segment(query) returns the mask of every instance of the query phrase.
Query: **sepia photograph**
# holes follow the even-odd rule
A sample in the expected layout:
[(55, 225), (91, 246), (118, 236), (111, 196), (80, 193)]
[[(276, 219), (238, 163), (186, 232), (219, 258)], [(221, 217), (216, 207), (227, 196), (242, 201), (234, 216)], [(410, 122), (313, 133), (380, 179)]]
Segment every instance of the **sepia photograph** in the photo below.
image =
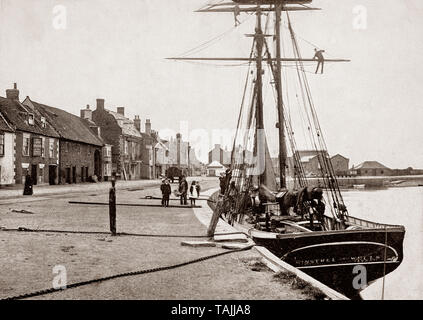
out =
[(275, 309), (289, 301), (332, 300), (423, 300), (423, 110), (421, 102), (423, 35), (423, 1), (413, 0), (0, 0), (0, 300), (102, 300), (163, 301), (160, 313), (167, 318), (259, 317), (262, 300), (275, 303)]

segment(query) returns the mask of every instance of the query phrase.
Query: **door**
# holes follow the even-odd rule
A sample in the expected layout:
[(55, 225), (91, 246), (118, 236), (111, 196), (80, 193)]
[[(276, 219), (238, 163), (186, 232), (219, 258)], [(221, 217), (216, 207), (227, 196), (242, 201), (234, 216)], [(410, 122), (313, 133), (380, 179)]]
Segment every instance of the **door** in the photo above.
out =
[(71, 169), (72, 168), (68, 167), (66, 169), (66, 183), (70, 183), (69, 184), (71, 183)]
[(72, 167), (72, 183), (76, 183), (76, 167), (74, 167), (76, 166)]
[(38, 176), (37, 175), (37, 164), (33, 164), (31, 167), (31, 177), (34, 185), (37, 185)]
[(54, 165), (50, 165), (49, 168), (49, 184), (51, 185), (55, 185), (56, 175), (56, 166)]

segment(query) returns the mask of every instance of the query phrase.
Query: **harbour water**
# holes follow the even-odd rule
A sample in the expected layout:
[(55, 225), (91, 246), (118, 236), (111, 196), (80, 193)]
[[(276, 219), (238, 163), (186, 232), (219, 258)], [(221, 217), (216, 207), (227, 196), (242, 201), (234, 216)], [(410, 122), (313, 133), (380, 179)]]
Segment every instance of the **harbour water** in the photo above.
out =
[[(385, 277), (384, 299), (423, 299), (423, 197), (423, 187), (408, 187), (404, 188), (393, 188), (378, 190), (352, 190), (343, 192), (344, 200), (350, 214), (357, 217), (372, 221), (391, 224), (399, 224), (405, 226), (406, 230), (404, 242), (404, 259), (401, 265), (394, 271)], [(383, 280), (379, 279), (361, 292), (363, 299), (382, 299)]]

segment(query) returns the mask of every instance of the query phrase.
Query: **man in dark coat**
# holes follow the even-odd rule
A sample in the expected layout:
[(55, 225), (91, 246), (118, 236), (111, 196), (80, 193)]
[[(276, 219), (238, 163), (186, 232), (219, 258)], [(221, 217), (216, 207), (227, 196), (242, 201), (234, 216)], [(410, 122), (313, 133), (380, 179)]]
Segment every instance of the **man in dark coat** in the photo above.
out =
[(188, 184), (184, 176), (182, 176), (180, 180), (179, 187), (180, 197), (180, 201), (181, 205), (187, 205), (187, 200)]
[(162, 205), (166, 207), (170, 206), (169, 205), (169, 200), (171, 192), (171, 187), (168, 179), (165, 179), (163, 184), (161, 185), (162, 199)]
[(28, 173), (25, 178), (24, 190), (23, 195), (32, 195), (33, 193), (33, 181), (30, 175)]

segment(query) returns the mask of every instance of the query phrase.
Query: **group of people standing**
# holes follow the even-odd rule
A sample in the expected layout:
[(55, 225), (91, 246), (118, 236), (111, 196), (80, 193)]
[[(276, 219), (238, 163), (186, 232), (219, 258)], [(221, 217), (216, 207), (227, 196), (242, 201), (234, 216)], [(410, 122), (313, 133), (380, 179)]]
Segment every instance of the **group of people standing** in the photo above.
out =
[[(190, 188), (185, 176), (179, 177), (179, 184), (178, 191), (180, 199), (180, 205), (187, 205), (187, 201), (188, 193), (189, 191), (189, 197), (191, 206), (195, 206), (196, 199), (198, 199), (200, 195), (201, 188), (199, 183), (195, 181), (192, 181)], [(169, 199), (172, 192), (169, 179), (164, 179), (161, 186), (162, 198), (162, 206), (167, 207), (169, 206)]]

